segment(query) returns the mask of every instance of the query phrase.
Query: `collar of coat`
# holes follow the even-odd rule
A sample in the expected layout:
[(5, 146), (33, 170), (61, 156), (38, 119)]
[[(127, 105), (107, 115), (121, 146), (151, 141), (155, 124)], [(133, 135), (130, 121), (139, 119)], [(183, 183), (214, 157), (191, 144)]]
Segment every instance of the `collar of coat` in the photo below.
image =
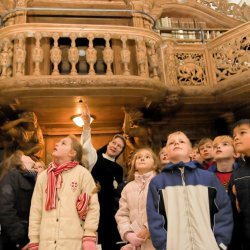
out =
[(198, 167), (198, 163), (195, 161), (183, 162), (181, 161), (177, 163), (171, 163), (171, 162), (166, 165), (163, 169), (162, 171), (164, 172), (165, 171), (169, 171), (183, 167), (185, 168), (192, 169), (196, 169)]

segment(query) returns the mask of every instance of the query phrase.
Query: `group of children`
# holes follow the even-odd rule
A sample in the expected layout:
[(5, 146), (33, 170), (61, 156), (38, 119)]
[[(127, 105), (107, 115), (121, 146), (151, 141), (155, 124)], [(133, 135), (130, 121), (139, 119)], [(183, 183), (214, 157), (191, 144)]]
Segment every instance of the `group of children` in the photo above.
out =
[[(126, 244), (120, 249), (125, 250), (184, 250), (213, 250), (220, 249), (243, 250), (250, 249), (250, 120), (242, 120), (233, 127), (233, 140), (228, 136), (217, 137), (214, 141), (206, 141), (202, 145), (198, 145), (198, 151), (202, 157), (203, 161), (193, 161), (190, 157), (192, 150), (191, 142), (185, 133), (179, 131), (169, 134), (166, 145), (162, 150), (159, 157), (149, 148), (144, 147), (136, 150), (133, 154), (131, 161), (131, 168), (128, 175), (128, 182), (122, 190), (119, 202), (119, 208), (115, 215), (115, 218), (121, 238)], [(52, 153), (53, 159), (47, 170), (38, 175), (32, 199), (29, 220), (29, 244), (21, 248), (30, 250), (71, 249), (96, 250), (97, 232), (99, 221), (100, 209), (95, 181), (99, 178), (97, 174), (93, 178), (89, 170), (81, 166), (83, 150), (82, 145), (74, 136), (67, 136), (57, 143)], [(120, 137), (115, 137), (111, 142), (109, 148), (111, 156), (119, 145), (122, 152), (124, 145)], [(111, 179), (113, 188), (117, 188), (116, 179)], [(228, 183), (228, 193), (221, 183)], [(109, 154), (103, 154), (104, 159), (110, 159)], [(235, 158), (240, 156), (240, 160), (235, 165)], [(99, 185), (102, 180), (105, 186), (105, 180), (100, 178)], [(230, 172), (230, 182), (227, 180)], [(97, 167), (93, 167), (94, 174)], [(120, 141), (121, 145), (114, 144)]]

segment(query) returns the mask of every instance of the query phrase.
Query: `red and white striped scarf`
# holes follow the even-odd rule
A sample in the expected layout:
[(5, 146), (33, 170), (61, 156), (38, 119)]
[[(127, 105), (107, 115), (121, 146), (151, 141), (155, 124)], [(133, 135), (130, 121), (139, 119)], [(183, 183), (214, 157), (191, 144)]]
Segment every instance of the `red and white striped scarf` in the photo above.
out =
[(77, 161), (70, 161), (72, 162), (67, 162), (60, 165), (56, 164), (55, 162), (51, 162), (49, 165), (47, 172), (48, 175), (47, 188), (46, 207), (45, 205), (46, 210), (50, 210), (56, 208), (56, 189), (57, 189), (61, 188), (62, 180), (61, 172), (66, 171), (73, 168), (79, 164)]

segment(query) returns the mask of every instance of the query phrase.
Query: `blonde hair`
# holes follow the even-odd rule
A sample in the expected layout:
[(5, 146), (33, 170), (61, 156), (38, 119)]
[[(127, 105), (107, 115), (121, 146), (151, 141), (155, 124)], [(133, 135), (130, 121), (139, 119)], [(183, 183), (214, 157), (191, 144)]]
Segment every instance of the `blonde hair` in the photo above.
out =
[(191, 148), (192, 148), (192, 144), (190, 140), (184, 132), (180, 131), (175, 131), (177, 132), (174, 132), (168, 135), (167, 140), (166, 146), (168, 147), (170, 145), (168, 144), (170, 139), (171, 139), (171, 137), (179, 135), (181, 135), (185, 136), (189, 143)]
[(213, 146), (222, 142), (226, 142), (230, 144), (234, 149), (235, 150), (233, 138), (231, 136), (225, 135), (221, 135), (223, 136), (217, 136), (213, 141)]
[(131, 158), (131, 163), (130, 165), (131, 167), (128, 173), (128, 182), (133, 181), (134, 179), (134, 175), (136, 171), (135, 164), (139, 151), (140, 153), (143, 150), (147, 150), (151, 154), (154, 161), (154, 171), (157, 173), (159, 173), (161, 169), (161, 167), (160, 162), (158, 156), (154, 153), (152, 149), (148, 147), (142, 147), (144, 148), (140, 148), (136, 150), (135, 150)]
[(82, 164), (82, 160), (83, 150), (81, 143), (79, 141), (76, 136), (72, 135), (67, 136), (70, 138), (72, 142), (71, 144), (72, 148), (76, 153), (75, 157), (71, 160), (75, 160), (77, 161), (81, 164)]

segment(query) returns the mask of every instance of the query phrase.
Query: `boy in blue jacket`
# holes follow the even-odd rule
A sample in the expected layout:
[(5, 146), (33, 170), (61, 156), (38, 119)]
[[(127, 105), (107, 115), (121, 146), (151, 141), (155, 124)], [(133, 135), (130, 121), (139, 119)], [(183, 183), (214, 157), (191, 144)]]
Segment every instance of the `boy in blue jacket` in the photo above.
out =
[(230, 242), (233, 226), (233, 222), (231, 206), (229, 198), (224, 188), (213, 173), (198, 168), (195, 162), (190, 161), (191, 143), (187, 136), (181, 130), (168, 135), (167, 147), (170, 163), (163, 169), (162, 173), (153, 178), (149, 186), (147, 201), (147, 207), (148, 223), (151, 236), (154, 247), (158, 250), (177, 250), (190, 249), (217, 250), (221, 249), (226, 250)]

